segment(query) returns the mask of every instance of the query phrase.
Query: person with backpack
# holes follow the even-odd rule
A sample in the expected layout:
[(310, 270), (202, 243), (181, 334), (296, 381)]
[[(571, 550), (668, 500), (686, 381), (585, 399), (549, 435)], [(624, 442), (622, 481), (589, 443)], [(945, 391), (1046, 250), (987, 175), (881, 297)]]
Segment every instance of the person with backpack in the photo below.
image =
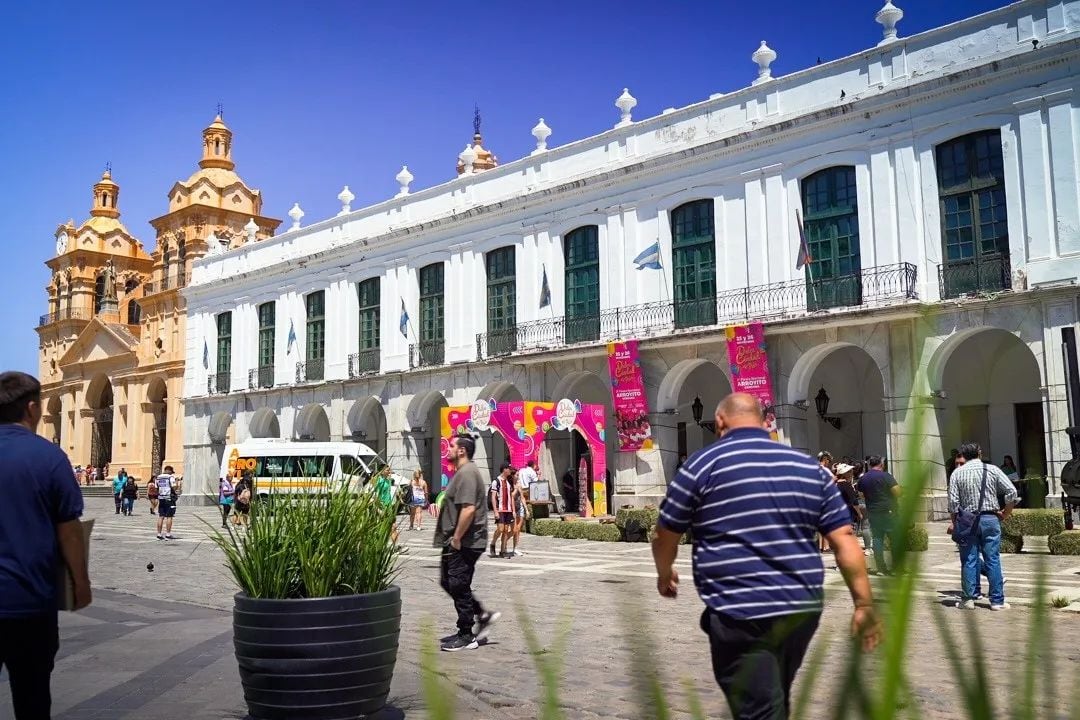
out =
[(170, 540), (174, 539), (171, 531), (176, 508), (176, 503), (180, 494), (179, 481), (175, 476), (173, 466), (165, 466), (163, 473), (157, 476), (155, 482), (158, 493), (158, 518), (156, 523), (158, 540)]
[(252, 492), (252, 476), (250, 471), (245, 471), (234, 487), (233, 504), (233, 524), (238, 525), (247, 525), (249, 521), (249, 513), (251, 504)]
[(138, 496), (138, 487), (135, 479), (127, 475), (128, 474), (122, 468), (121, 473), (125, 478), (125, 482), (122, 491), (122, 511), (124, 515), (129, 516), (133, 515), (134, 504)]
[(153, 517), (157, 514), (158, 506), (158, 491), (156, 483), (156, 478), (152, 478), (147, 481), (146, 493), (150, 508), (150, 513)]
[(126, 482), (127, 478), (126, 472), (122, 469), (112, 481), (115, 510), (115, 514), (121, 514), (122, 510), (122, 496), (123, 488)]
[(218, 502), (222, 516), (222, 528), (227, 528), (227, 519), (230, 513), (234, 499), (234, 495), (235, 489), (227, 475), (219, 480), (219, 498)]

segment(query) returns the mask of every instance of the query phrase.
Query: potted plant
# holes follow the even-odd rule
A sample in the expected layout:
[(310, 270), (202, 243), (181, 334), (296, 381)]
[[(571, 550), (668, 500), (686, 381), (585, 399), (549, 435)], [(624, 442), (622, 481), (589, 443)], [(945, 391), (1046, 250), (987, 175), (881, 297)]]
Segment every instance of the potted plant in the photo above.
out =
[(393, 584), (399, 548), (390, 540), (397, 509), (366, 489), (356, 493), (346, 484), (274, 500), (272, 511), (265, 502), (252, 502), (250, 526), (244, 531), (230, 526), (224, 533), (215, 530), (211, 536), (225, 554), (227, 567), (241, 590), (234, 597), (234, 643), (245, 700), (251, 717), (262, 720), (318, 718), (322, 720), (360, 718), (385, 706), (397, 655), (401, 611), (400, 588)]

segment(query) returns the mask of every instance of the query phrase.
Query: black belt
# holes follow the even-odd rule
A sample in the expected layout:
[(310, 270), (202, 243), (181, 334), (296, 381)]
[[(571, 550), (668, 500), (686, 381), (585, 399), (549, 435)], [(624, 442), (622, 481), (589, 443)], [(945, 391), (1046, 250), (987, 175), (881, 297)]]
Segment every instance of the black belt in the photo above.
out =
[(981, 515), (992, 515), (997, 516), (999, 512), (1000, 511), (993, 510), (989, 510), (987, 511), (981, 511), (977, 514)]

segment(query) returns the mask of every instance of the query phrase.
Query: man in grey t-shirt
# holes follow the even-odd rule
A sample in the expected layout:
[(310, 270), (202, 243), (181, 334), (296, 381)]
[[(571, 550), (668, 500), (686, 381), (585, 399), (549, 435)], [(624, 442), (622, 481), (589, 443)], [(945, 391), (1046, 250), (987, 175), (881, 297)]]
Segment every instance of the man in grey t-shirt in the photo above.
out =
[(491, 624), (499, 618), (500, 612), (486, 612), (473, 594), (471, 586), (476, 563), (483, 554), (487, 537), (487, 506), (486, 502), (487, 480), (472, 460), (475, 450), (475, 439), (464, 435), (453, 438), (450, 444), (450, 457), (457, 469), (446, 490), (435, 533), (435, 546), (442, 548), (440, 572), (440, 585), (453, 599), (458, 616), (456, 634), (443, 641), (441, 649), (449, 652), (477, 648), (480, 641), (486, 639)]

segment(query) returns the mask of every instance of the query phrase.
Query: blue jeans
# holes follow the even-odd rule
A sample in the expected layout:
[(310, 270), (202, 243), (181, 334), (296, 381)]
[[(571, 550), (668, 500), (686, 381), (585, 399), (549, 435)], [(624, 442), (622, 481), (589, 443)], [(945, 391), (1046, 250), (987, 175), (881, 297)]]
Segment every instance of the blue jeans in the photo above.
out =
[(869, 511), (869, 521), (875, 565), (875, 570), (880, 573), (889, 572), (885, 560), (885, 536), (889, 537), (891, 543), (895, 544), (895, 537), (893, 531), (893, 518), (890, 512)]
[(1004, 585), (1000, 560), (1001, 526), (999, 518), (995, 515), (980, 515), (973, 536), (959, 545), (963, 599), (973, 599), (978, 595), (980, 568), (984, 565), (989, 585), (989, 597), (991, 605), (999, 605), (1004, 603)]
[(122, 498), (122, 511), (125, 513), (130, 514), (133, 512), (133, 508), (135, 500), (134, 498)]

